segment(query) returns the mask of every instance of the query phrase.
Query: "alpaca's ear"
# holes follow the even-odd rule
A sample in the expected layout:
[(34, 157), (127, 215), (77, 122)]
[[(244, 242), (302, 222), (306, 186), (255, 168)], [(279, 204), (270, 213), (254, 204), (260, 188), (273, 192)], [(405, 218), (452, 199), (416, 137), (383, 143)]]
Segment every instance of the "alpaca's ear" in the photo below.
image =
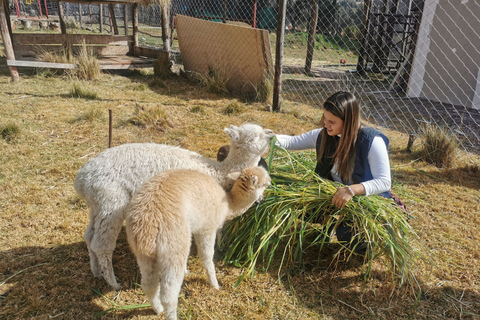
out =
[(231, 125), (230, 128), (224, 128), (224, 132), (233, 140), (239, 140), (240, 136), (239, 135), (239, 128), (233, 125)]
[(240, 171), (235, 171), (237, 172), (232, 172), (227, 175), (227, 178), (233, 181), (237, 180), (240, 177), (241, 173)]
[(275, 134), (272, 130), (268, 129), (264, 129), (264, 133), (268, 136), (267, 137), (271, 138), (275, 136)]

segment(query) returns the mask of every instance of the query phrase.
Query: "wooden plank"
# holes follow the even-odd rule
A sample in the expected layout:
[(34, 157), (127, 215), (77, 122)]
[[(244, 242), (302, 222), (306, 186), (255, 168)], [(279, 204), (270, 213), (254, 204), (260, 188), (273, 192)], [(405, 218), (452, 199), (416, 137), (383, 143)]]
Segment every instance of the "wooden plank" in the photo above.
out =
[(7, 66), (28, 67), (47, 68), (68, 69), (73, 69), (76, 67), (75, 64), (56, 63), (46, 62), (37, 61), (23, 60), (7, 60)]
[[(130, 60), (119, 57), (107, 57), (104, 59), (100, 58), (99, 61), (100, 69), (127, 69), (146, 68), (153, 67), (153, 60), (150, 59)], [(40, 68), (63, 69), (76, 69), (76, 64), (59, 63), (45, 62), (32, 60), (7, 60), (7, 65), (17, 67), (33, 67)]]
[(119, 55), (123, 56), (128, 54), (132, 52), (131, 51), (130, 47), (124, 46), (107, 46), (103, 47), (91, 47), (92, 50), (93, 48), (93, 52), (95, 55), (106, 56)]
[(160, 49), (154, 49), (142, 47), (136, 47), (134, 53), (135, 56), (142, 56), (151, 58), (156, 59), (158, 54), (161, 52), (164, 52), (164, 50)]
[[(15, 54), (17, 58), (21, 59), (27, 57), (36, 57), (41, 55), (45, 53), (55, 53), (61, 55), (64, 49), (62, 45), (53, 45), (45, 46), (34, 45), (30, 46), (17, 46), (15, 50)], [(133, 53), (131, 46), (91, 46), (86, 48), (93, 54), (102, 56), (121, 55), (121, 56), (131, 54)], [(78, 54), (81, 46), (74, 46), (73, 49), (73, 54)]]
[[(137, 3), (144, 4), (149, 4), (145, 2), (147, 1), (139, 0), (119, 0), (121, 1), (113, 0), (98, 0), (100, 1), (94, 0), (68, 0), (69, 3), (84, 4), (96, 4), (94, 5), (103, 4), (120, 4), (124, 3), (129, 4)], [(50, 0), (56, 2), (60, 2), (57, 0)]]
[(273, 94), (273, 101), (272, 106), (273, 110), (277, 112), (280, 111), (281, 105), (281, 100), (282, 84), (281, 79), (282, 73), (284, 46), (285, 23), (286, 15), (286, 10), (287, 0), (279, 0), (279, 6), (277, 20), (277, 32), (275, 62), (275, 72)]
[[(5, 0), (0, 0), (0, 32), (4, 46), (6, 58), (11, 60), (15, 60), (14, 49), (8, 28), (7, 18), (6, 16), (5, 7), (6, 5)], [(9, 66), (9, 70), (13, 81), (19, 81), (19, 75), (17, 69), (13, 66)]]
[(133, 36), (123, 35), (92, 35), (70, 34), (44, 34), (40, 33), (36, 34), (27, 34), (15, 33), (12, 37), (13, 46), (20, 45), (52, 44), (60, 44), (68, 42), (74, 44), (81, 44), (84, 39), (86, 44), (99, 44), (122, 45), (128, 45), (134, 41)]
[(264, 79), (265, 74), (273, 74), (271, 67), (271, 55), (268, 31), (264, 30), (207, 21), (181, 15), (176, 15), (176, 25), (181, 55), (185, 70), (207, 74), (211, 68), (218, 69), (229, 73), (229, 86), (237, 91), (256, 89)]

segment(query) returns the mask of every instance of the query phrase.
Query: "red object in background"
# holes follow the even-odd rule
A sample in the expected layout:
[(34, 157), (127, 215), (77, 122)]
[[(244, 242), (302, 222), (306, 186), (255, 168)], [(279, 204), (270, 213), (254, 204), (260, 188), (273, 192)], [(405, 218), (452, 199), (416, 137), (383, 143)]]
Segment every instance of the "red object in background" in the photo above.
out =
[(342, 64), (346, 64), (346, 59), (344, 58), (340, 60), (341, 65)]

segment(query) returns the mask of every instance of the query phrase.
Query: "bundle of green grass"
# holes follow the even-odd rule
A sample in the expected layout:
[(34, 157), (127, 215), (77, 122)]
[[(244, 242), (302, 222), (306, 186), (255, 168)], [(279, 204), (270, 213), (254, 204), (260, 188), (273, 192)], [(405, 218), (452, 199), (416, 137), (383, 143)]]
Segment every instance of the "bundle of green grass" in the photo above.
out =
[[(334, 206), (331, 200), (340, 184), (321, 178), (314, 173), (315, 163), (315, 156), (312, 152), (292, 153), (272, 146), (269, 161), (270, 172), (272, 179), (272, 186), (265, 191), (265, 198), (263, 202), (250, 208), (245, 214), (231, 221), (225, 226), (221, 244), (226, 250), (223, 258), (225, 262), (244, 268), (244, 272), (236, 284), (237, 286), (246, 276), (253, 275), (256, 267), (267, 271), (274, 260), (279, 262), (279, 270), (302, 266), (306, 252), (313, 248), (318, 252), (326, 245), (336, 241), (338, 250), (333, 257), (343, 256), (347, 261), (354, 256), (359, 256), (355, 253), (358, 245), (367, 245), (367, 250), (364, 256), (365, 276), (366, 281), (371, 275), (373, 260), (383, 259), (393, 282), (408, 283), (413, 284), (413, 268), (417, 259), (424, 256), (410, 244), (418, 237), (407, 222), (408, 217), (404, 209), (394, 204), (393, 200), (375, 196), (355, 196), (342, 210)], [(334, 238), (335, 228), (342, 221), (353, 227), (354, 233), (351, 243), (340, 243)]]

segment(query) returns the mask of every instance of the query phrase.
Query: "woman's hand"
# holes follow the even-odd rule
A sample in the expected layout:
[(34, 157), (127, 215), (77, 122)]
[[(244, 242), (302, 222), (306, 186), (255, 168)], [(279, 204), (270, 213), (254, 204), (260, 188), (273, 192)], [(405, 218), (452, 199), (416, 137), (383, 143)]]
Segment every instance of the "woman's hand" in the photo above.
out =
[(347, 186), (348, 187), (336, 187), (337, 191), (333, 198), (332, 199), (332, 203), (339, 208), (343, 208), (355, 195), (355, 193), (351, 188)]

